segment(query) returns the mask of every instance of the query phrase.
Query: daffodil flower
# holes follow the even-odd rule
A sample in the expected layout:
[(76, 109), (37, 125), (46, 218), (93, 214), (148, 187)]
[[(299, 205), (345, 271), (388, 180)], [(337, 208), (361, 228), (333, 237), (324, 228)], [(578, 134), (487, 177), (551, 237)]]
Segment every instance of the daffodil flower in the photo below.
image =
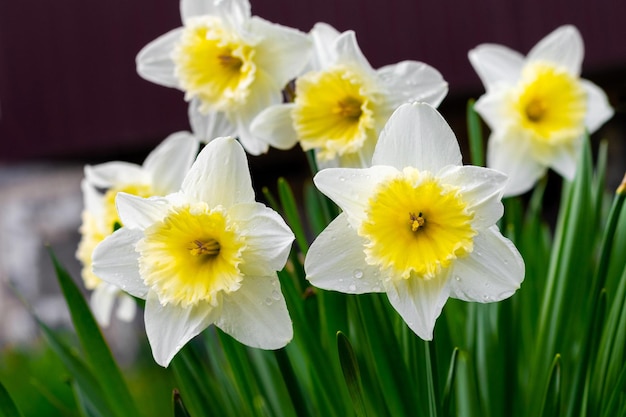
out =
[(299, 141), (303, 151), (314, 149), (319, 167), (369, 167), (379, 133), (392, 112), (403, 103), (415, 101), (427, 102), (437, 107), (447, 93), (447, 84), (437, 70), (423, 63), (415, 61), (405, 61), (392, 65), (385, 66), (377, 70), (373, 69), (359, 48), (353, 31), (340, 33), (327, 24), (317, 24), (311, 32), (315, 51), (312, 70), (297, 78), (295, 88), (296, 94), (294, 102), (274, 106), (262, 111), (253, 122), (252, 129), (256, 135), (265, 139), (271, 146), (281, 149), (289, 149)]
[(249, 128), (252, 120), (260, 111), (271, 105), (282, 102), (282, 90), (288, 82), (300, 74), (307, 63), (311, 52), (310, 41), (307, 35), (294, 29), (271, 23), (256, 16), (252, 16), (248, 0), (181, 0), (180, 7), (183, 26), (168, 32), (145, 46), (137, 55), (137, 71), (143, 78), (161, 85), (177, 88), (185, 92), (185, 97), (190, 103), (190, 111), (218, 119), (229, 125), (249, 153), (257, 155), (267, 151), (268, 145), (252, 135)]
[(488, 146), (487, 165), (508, 174), (510, 178), (504, 195), (517, 195), (528, 191), (549, 167), (570, 181), (575, 174), (577, 159), (585, 130), (592, 133), (614, 114), (604, 92), (596, 85), (580, 77), (584, 49), (581, 35), (574, 26), (560, 26), (532, 48), (526, 57), (502, 45), (482, 44), (469, 52), (469, 59), (486, 88), (486, 92), (476, 103), (475, 108), (492, 130)]
[(119, 288), (102, 281), (92, 270), (92, 254), (96, 245), (122, 225), (115, 206), (115, 199), (119, 191), (146, 197), (156, 195), (166, 195), (179, 190), (183, 179), (192, 164), (198, 149), (198, 140), (190, 132), (177, 132), (167, 138), (149, 154), (142, 165), (138, 165), (126, 162), (116, 161), (85, 167), (85, 177), (81, 184), (83, 194), (84, 208), (82, 215), (81, 238), (76, 254), (82, 265), (81, 275), (86, 288), (91, 290), (90, 306), (98, 323), (103, 326), (108, 326), (115, 302), (118, 301), (117, 316), (120, 320), (129, 321), (135, 317), (136, 303), (132, 298), (120, 292)]
[(371, 168), (330, 168), (320, 171), (314, 178), (315, 185), (344, 211), (313, 241), (305, 261), (306, 278), (316, 287), (352, 294), (385, 292), (391, 304), (415, 333), (426, 341), (432, 339), (435, 322), (449, 296), (467, 301), (488, 302), (499, 301), (512, 295), (519, 287), (524, 275), (524, 263), (515, 246), (499, 232), (495, 222), (504, 214), (500, 196), (506, 181), (505, 174), (486, 168), (461, 165), (461, 155), (457, 141), (449, 126), (432, 106), (421, 104), (402, 104), (391, 117), (377, 142)]
[(181, 191), (164, 197), (143, 198), (121, 193), (117, 198), (117, 208), (124, 226), (100, 243), (94, 252), (93, 269), (98, 276), (132, 295), (146, 300), (144, 316), (146, 331), (156, 363), (166, 367), (173, 357), (188, 341), (213, 323), (240, 342), (253, 347), (275, 349), (285, 346), (292, 337), (292, 326), (276, 273), (284, 267), (294, 237), (282, 218), (274, 211), (255, 201), (244, 150), (234, 138), (219, 138), (210, 142), (200, 153), (183, 181)]

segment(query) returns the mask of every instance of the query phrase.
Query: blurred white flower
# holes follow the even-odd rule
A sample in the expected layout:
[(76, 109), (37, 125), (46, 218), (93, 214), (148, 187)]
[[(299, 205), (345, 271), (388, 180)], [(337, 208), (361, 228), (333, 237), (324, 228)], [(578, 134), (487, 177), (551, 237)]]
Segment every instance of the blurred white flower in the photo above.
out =
[(461, 154), (455, 137), (447, 124), (434, 108), (426, 104), (404, 104), (390, 118), (378, 141), (370, 168), (331, 168), (320, 171), (314, 178), (316, 186), (344, 210), (318, 237), (311, 246), (305, 261), (306, 278), (316, 287), (353, 294), (385, 291), (390, 302), (411, 329), (423, 339), (432, 339), (435, 321), (449, 297), (478, 302), (493, 302), (509, 297), (519, 288), (524, 276), (524, 262), (514, 245), (499, 232), (495, 222), (503, 215), (501, 195), (507, 176), (487, 168), (461, 165)]
[(255, 200), (244, 149), (232, 138), (219, 138), (210, 142), (200, 153), (183, 181), (181, 191), (164, 197), (143, 198), (121, 193), (117, 198), (118, 211), (124, 226), (99, 244), (93, 255), (93, 269), (98, 276), (134, 296), (145, 299), (145, 327), (155, 360), (160, 365), (167, 366), (173, 357), (188, 341), (213, 323), (245, 345), (273, 350), (284, 346), (292, 339), (292, 326), (276, 273), (285, 265), (294, 236), (278, 214)]
[(182, 0), (180, 4), (183, 26), (165, 34), (145, 46), (137, 55), (137, 71), (143, 78), (161, 85), (177, 88), (184, 91), (186, 100), (190, 101), (190, 112), (217, 118), (220, 123), (227, 123), (249, 153), (257, 155), (267, 151), (268, 146), (250, 133), (250, 124), (255, 116), (268, 106), (282, 102), (282, 89), (303, 70), (309, 59), (311, 51), (308, 35), (294, 29), (271, 23), (256, 16), (252, 16), (248, 0)]
[(475, 108), (492, 130), (488, 145), (487, 166), (509, 174), (509, 182), (505, 190), (505, 196), (521, 194), (529, 190), (548, 168), (552, 168), (562, 176), (571, 180), (575, 174), (577, 159), (585, 129), (592, 133), (613, 115), (613, 111), (604, 92), (595, 84), (580, 78), (584, 49), (581, 35), (575, 27), (567, 25), (558, 28), (533, 47), (526, 57), (502, 45), (482, 44), (469, 52), (469, 59), (486, 88), (486, 92), (476, 103)]
[(118, 191), (146, 197), (156, 195), (165, 195), (179, 190), (183, 179), (195, 158), (198, 148), (198, 140), (188, 132), (179, 132), (171, 135), (152, 151), (141, 166), (125, 162), (116, 161), (85, 167), (85, 177), (81, 184), (84, 201), (84, 209), (82, 214), (81, 237), (76, 255), (82, 264), (82, 277), (87, 289), (93, 290), (91, 295), (90, 304), (95, 317), (101, 325), (108, 326), (116, 298), (118, 302), (117, 317), (127, 322), (135, 317), (135, 303), (132, 298), (120, 292), (119, 288), (102, 281), (92, 270), (92, 254), (96, 245), (122, 225), (115, 206), (115, 199)]
[(438, 106), (448, 92), (447, 84), (437, 70), (421, 62), (405, 61), (374, 70), (360, 50), (353, 31), (348, 31), (341, 34), (328, 25), (317, 23), (311, 32), (315, 52), (311, 70), (296, 80), (295, 91), (295, 102), (273, 106), (263, 111), (254, 121), (252, 127), (253, 132), (276, 148), (289, 149), (299, 141), (304, 151), (314, 149), (319, 166), (370, 167), (372, 154), (380, 131), (391, 114), (401, 104), (414, 101), (426, 102), (434, 106)]

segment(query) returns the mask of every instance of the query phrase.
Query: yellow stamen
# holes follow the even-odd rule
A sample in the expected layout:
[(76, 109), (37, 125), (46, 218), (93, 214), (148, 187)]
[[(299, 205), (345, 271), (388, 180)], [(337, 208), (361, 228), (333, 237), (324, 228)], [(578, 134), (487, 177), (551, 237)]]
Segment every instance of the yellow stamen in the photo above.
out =
[(208, 239), (207, 243), (199, 240), (194, 240), (189, 250), (192, 255), (197, 256), (205, 255), (211, 257), (217, 256), (220, 251), (220, 246), (219, 242), (213, 239)]
[(417, 216), (413, 213), (409, 213), (409, 216), (411, 224), (411, 231), (416, 232), (419, 228), (424, 226), (425, 222), (425, 220), (422, 216), (422, 212), (418, 212), (420, 213)]

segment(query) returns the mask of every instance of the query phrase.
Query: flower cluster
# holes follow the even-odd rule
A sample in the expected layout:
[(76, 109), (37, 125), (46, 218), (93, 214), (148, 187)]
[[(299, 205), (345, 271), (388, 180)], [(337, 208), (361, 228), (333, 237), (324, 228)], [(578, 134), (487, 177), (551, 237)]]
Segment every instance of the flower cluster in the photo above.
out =
[[(293, 328), (277, 274), (286, 265), (294, 235), (277, 212), (256, 201), (245, 152), (258, 156), (270, 148), (287, 149), (297, 145), (313, 154), (320, 170), (314, 177), (315, 186), (339, 206), (341, 212), (313, 242), (303, 263), (307, 281), (314, 287), (351, 294), (383, 293), (412, 331), (425, 340), (432, 340), (435, 323), (449, 297), (482, 303), (503, 300), (519, 289), (526, 269), (517, 248), (497, 229), (503, 211), (502, 196), (524, 193), (549, 166), (568, 178), (572, 177), (584, 130), (594, 131), (613, 113), (601, 89), (579, 77), (583, 43), (574, 27), (562, 27), (535, 46), (526, 59), (502, 45), (480, 45), (468, 56), (488, 90), (475, 107), (492, 129), (488, 152), (488, 167), (464, 166), (456, 137), (436, 108), (448, 93), (447, 83), (436, 69), (417, 61), (405, 61), (374, 70), (362, 53), (352, 30), (341, 33), (325, 23), (317, 23), (309, 33), (271, 23), (252, 14), (248, 0), (181, 0), (182, 26), (149, 43), (137, 56), (137, 72), (148, 81), (185, 91), (193, 133), (175, 134), (156, 149), (141, 167), (117, 162), (86, 168), (83, 237), (78, 253), (87, 287), (94, 290), (94, 312), (106, 325), (116, 293), (122, 291), (145, 301), (145, 326), (156, 362), (166, 367), (184, 344), (212, 324), (247, 346), (278, 350), (292, 340)], [(207, 143), (198, 154), (198, 142)]]

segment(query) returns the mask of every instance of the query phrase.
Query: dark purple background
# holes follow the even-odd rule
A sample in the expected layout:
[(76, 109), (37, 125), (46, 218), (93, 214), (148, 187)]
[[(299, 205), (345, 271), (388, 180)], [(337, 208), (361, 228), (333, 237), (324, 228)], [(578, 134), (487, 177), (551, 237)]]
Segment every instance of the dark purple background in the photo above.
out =
[[(141, 47), (158, 36), (180, 25), (178, 2), (174, 0), (110, 0), (2, 1), (0, 8), (0, 163), (49, 158), (95, 158), (121, 155), (150, 149), (170, 133), (189, 128), (182, 92), (149, 83), (136, 76), (134, 58)], [(572, 22), (580, 29), (586, 44), (586, 52), (583, 75), (604, 87), (612, 88), (609, 94), (614, 105), (623, 98), (626, 82), (626, 2), (619, 0), (588, 0), (566, 1), (535, 0), (521, 1), (484, 0), (477, 1), (387, 0), (252, 0), (252, 13), (274, 22), (308, 31), (318, 20), (330, 23), (340, 30), (354, 29), (361, 47), (374, 67), (409, 59), (421, 60), (437, 68), (450, 84), (450, 92), (442, 108), (442, 113), (454, 103), (482, 93), (482, 86), (467, 60), (467, 50), (483, 42), (503, 43), (524, 53), (540, 39), (559, 25)]]

